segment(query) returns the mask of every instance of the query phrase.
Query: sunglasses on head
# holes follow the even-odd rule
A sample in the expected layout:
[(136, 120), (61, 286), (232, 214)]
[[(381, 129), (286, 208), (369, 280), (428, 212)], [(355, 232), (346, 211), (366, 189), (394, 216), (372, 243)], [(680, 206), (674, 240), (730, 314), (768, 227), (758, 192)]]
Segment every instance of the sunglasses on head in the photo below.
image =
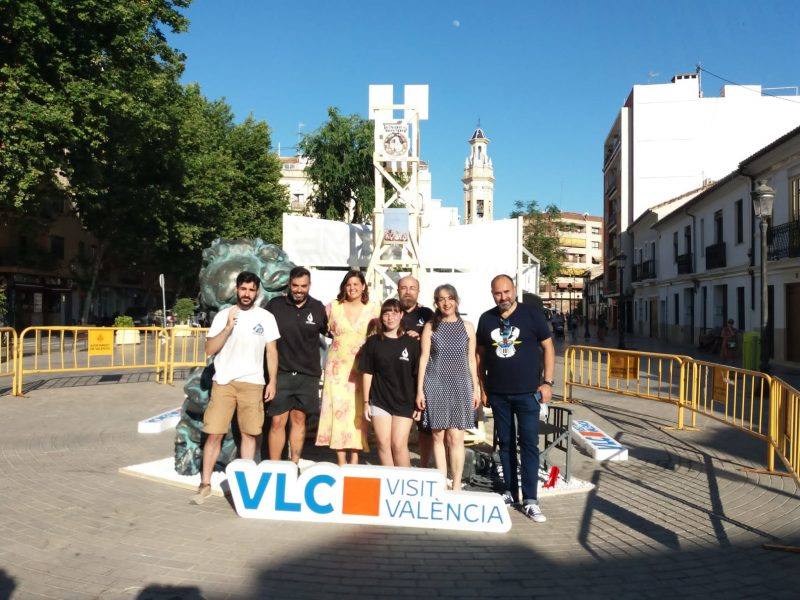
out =
[(511, 333), (512, 326), (508, 318), (499, 318), (501, 334), (503, 335), (507, 335)]

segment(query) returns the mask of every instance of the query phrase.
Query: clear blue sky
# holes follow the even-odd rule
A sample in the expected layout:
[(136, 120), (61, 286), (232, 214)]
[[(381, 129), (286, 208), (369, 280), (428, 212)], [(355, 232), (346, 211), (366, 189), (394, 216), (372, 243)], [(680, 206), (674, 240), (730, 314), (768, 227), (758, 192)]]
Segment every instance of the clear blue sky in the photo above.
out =
[[(479, 117), (489, 139), (495, 170), (495, 218), (507, 216), (515, 200), (537, 199), (541, 204), (556, 203), (564, 210), (602, 212), (601, 144), (633, 83), (666, 82), (674, 73), (692, 71), (698, 62), (711, 71), (741, 83), (759, 83), (765, 86), (800, 85), (800, 2), (778, 2), (722, 1), (510, 2), (426, 0), (399, 3), (241, 0), (195, 0), (186, 13), (191, 22), (189, 32), (169, 39), (188, 55), (185, 82), (198, 82), (208, 98), (226, 97), (239, 120), (251, 113), (271, 125), (275, 149), (280, 141), (285, 156), (296, 142), (299, 122), (308, 133), (324, 122), (328, 105), (366, 116), (369, 83), (428, 83), (430, 87), (430, 120), (422, 126), (422, 157), (429, 162), (433, 176), (433, 195), (458, 208), (462, 203), (461, 178), (468, 139)], [(722, 82), (704, 74), (705, 95), (717, 95)]]

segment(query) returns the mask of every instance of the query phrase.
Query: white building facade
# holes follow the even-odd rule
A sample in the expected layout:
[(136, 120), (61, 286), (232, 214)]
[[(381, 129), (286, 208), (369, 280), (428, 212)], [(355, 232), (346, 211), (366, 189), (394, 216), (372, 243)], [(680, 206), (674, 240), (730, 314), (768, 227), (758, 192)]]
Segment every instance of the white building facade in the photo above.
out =
[[(800, 98), (764, 94), (758, 85), (724, 85), (718, 97), (703, 97), (699, 72), (674, 76), (669, 84), (634, 85), (615, 119), (604, 144), (603, 170), (604, 184), (604, 218), (607, 229), (605, 244), (605, 292), (610, 301), (612, 327), (617, 322), (620, 266), (629, 274), (633, 249), (626, 231), (650, 207), (720, 179), (730, 172), (756, 148), (761, 147), (797, 126), (800, 121)], [(626, 311), (628, 325), (634, 322), (632, 306), (628, 303)]]
[(702, 333), (720, 328), (729, 318), (740, 331), (759, 331), (761, 324), (760, 236), (758, 219), (754, 215), (750, 193), (757, 179), (766, 179), (776, 192), (770, 232), (768, 239), (769, 338), (773, 359), (782, 362), (800, 364), (800, 131), (800, 127), (740, 163), (739, 167), (715, 184), (697, 193), (674, 201), (671, 212), (659, 215), (657, 207), (646, 212), (628, 230), (632, 247), (632, 310), (634, 317), (631, 329), (638, 335), (656, 337), (671, 342), (697, 344)]
[(582, 299), (586, 272), (594, 267), (601, 266), (603, 257), (603, 221), (602, 217), (572, 212), (561, 212), (559, 218), (561, 224), (559, 232), (560, 247), (565, 255), (563, 267), (554, 284), (543, 282), (540, 294), (545, 305), (560, 312), (569, 312), (576, 308)]

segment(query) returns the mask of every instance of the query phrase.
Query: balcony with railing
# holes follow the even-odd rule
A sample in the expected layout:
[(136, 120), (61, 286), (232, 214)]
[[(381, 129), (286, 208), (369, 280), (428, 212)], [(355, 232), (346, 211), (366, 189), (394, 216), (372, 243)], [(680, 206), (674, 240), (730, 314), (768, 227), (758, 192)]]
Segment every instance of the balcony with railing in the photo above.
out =
[(656, 277), (655, 270), (655, 260), (650, 259), (638, 264), (633, 264), (633, 270), (632, 281), (636, 282), (648, 279), (652, 279)]
[(726, 265), (726, 246), (724, 242), (720, 242), (706, 247), (705, 250), (706, 268), (707, 270), (720, 268), (724, 268)]
[(769, 260), (778, 260), (786, 258), (800, 257), (800, 220), (795, 220), (776, 226), (771, 226), (768, 230), (767, 240), (768, 246), (768, 256)]
[(680, 255), (678, 255), (676, 263), (677, 263), (677, 270), (678, 274), (689, 274), (693, 273), (692, 258), (692, 253), (687, 253)]

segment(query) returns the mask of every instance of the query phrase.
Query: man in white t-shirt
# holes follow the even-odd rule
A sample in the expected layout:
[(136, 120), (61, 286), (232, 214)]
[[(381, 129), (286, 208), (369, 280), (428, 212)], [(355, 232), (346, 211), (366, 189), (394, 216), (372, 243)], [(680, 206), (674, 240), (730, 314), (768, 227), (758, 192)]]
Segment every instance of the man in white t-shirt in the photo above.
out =
[[(200, 505), (209, 495), (211, 475), (220, 452), (222, 440), (227, 433), (235, 410), (241, 435), (240, 457), (247, 459), (254, 459), (256, 437), (262, 433), (264, 418), (264, 403), (273, 399), (276, 391), (278, 360), (276, 340), (280, 337), (276, 321), (271, 313), (255, 304), (261, 280), (256, 274), (244, 271), (239, 274), (236, 281), (237, 304), (221, 311), (216, 315), (207, 334), (205, 349), (207, 356), (214, 356), (214, 374), (210, 400), (205, 412), (203, 430), (208, 436), (204, 447), (201, 483), (193, 502)], [(269, 382), (266, 387), (263, 368), (265, 349)]]

